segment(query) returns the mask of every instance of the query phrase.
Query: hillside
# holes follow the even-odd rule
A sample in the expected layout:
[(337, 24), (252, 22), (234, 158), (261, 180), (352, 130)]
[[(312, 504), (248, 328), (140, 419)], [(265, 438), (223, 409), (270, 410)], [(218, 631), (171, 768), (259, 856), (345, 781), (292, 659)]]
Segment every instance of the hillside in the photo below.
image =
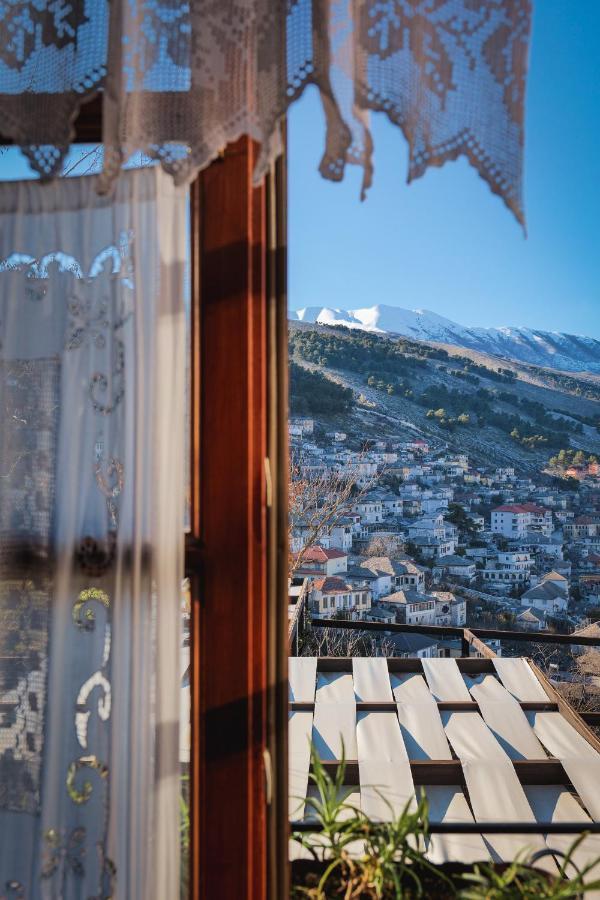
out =
[(344, 310), (325, 307), (308, 307), (289, 314), (291, 319), (311, 324), (323, 324), (387, 335), (398, 335), (422, 341), (436, 342), (482, 352), (496, 357), (500, 360), (513, 360), (528, 364), (573, 372), (600, 373), (600, 341), (589, 337), (525, 328), (512, 327), (492, 328), (466, 327), (428, 310), (419, 309), (413, 310), (380, 304), (370, 307), (351, 310)]
[[(512, 361), (505, 363), (478, 351), (461, 353), (457, 348), (341, 328), (290, 322), (290, 358), (297, 367), (314, 372), (317, 379), (304, 391), (296, 374), (291, 414), (312, 414), (327, 427), (345, 431), (356, 444), (368, 438), (396, 438), (408, 431), (446, 443), (450, 448), (467, 451), (476, 463), (514, 465), (523, 472), (539, 471), (560, 449), (581, 449), (588, 453), (600, 453), (600, 383), (596, 380)], [(353, 392), (353, 402), (348, 405), (346, 392), (338, 396), (344, 400), (339, 405), (326, 385), (332, 381)], [(327, 395), (327, 410), (323, 413), (323, 399), (314, 399), (320, 394)]]

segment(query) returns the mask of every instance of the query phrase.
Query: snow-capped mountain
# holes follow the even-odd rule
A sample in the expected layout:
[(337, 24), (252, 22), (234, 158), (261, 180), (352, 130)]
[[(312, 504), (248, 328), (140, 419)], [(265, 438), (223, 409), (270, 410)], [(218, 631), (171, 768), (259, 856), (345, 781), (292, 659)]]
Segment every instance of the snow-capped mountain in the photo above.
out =
[(309, 307), (288, 313), (290, 319), (305, 322), (349, 327), (382, 334), (399, 335), (418, 340), (440, 342), (476, 350), (503, 358), (561, 370), (600, 374), (600, 340), (581, 336), (516, 327), (494, 328), (466, 327), (425, 309), (410, 310), (386, 305), (377, 305), (361, 309), (345, 310), (323, 307)]

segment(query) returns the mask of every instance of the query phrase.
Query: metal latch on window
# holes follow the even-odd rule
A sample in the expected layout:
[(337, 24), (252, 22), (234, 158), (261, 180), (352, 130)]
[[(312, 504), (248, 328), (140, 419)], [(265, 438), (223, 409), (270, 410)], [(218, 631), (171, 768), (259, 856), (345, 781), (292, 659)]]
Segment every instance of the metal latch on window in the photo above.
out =
[(265, 778), (265, 799), (267, 805), (271, 805), (272, 799), (272, 785), (273, 781), (272, 760), (270, 752), (268, 748), (263, 748), (263, 762)]
[(273, 487), (271, 469), (270, 458), (265, 456), (264, 461), (266, 496), (266, 504), (269, 509), (272, 505), (273, 497)]

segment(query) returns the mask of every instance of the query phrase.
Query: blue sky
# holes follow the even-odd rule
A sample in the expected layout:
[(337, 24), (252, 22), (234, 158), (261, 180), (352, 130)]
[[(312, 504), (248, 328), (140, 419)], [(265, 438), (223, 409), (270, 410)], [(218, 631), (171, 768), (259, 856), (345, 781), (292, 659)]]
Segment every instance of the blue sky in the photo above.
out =
[(447, 165), (406, 186), (407, 154), (403, 135), (378, 114), (372, 119), (375, 147), (375, 181), (364, 203), (359, 202), (361, 171), (351, 166), (343, 183), (325, 182), (318, 174), (324, 131), (320, 100), (313, 88), (293, 107), (289, 119), (289, 302), (294, 310), (311, 304), (350, 308), (384, 303), (411, 308), (427, 308), (463, 324), (485, 326), (514, 325), (600, 336), (600, 0), (536, 0), (526, 106), (525, 205), (528, 227), (528, 238), (505, 207), (463, 159)]

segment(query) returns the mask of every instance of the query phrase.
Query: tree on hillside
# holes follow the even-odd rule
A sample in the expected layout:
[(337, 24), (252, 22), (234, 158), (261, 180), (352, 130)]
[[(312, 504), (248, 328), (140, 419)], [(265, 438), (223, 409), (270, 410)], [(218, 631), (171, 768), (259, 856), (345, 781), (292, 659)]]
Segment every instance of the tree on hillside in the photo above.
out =
[(462, 506), (457, 503), (450, 503), (448, 506), (447, 520), (454, 524), (459, 528), (470, 534), (475, 533), (475, 527), (473, 521), (468, 515)]
[(290, 412), (294, 415), (333, 415), (347, 413), (353, 406), (353, 391), (328, 378), (319, 372), (309, 370), (291, 361), (289, 368), (289, 379), (290, 385), (289, 392)]

